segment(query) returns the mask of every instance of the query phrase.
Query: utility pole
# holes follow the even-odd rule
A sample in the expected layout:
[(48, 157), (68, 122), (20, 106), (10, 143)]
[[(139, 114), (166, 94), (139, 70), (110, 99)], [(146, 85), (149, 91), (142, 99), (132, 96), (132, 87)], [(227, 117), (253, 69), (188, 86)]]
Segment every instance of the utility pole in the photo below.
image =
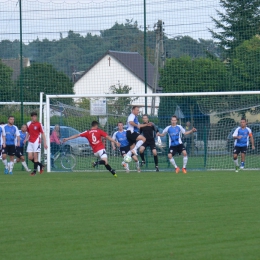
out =
[[(155, 61), (154, 65), (155, 69), (154, 68), (153, 85), (153, 93), (156, 93), (157, 91), (158, 83), (159, 69), (164, 67), (164, 56), (163, 37), (163, 24), (162, 20), (158, 20), (157, 24), (155, 24), (156, 29), (155, 30), (156, 34), (156, 38), (155, 57)], [(151, 106), (151, 115), (153, 116), (155, 113), (155, 105), (156, 97), (152, 97)]]

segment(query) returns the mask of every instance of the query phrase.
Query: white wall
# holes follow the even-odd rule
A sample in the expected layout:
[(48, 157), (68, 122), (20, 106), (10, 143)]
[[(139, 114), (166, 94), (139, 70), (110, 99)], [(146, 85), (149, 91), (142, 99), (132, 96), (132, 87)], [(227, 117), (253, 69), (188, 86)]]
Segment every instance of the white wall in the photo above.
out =
[[(132, 88), (130, 94), (145, 94), (145, 87), (143, 81), (136, 77), (132, 72), (127, 69), (113, 57), (109, 55), (107, 55), (102, 59), (92, 68), (80, 79), (76, 82), (74, 86), (74, 90), (75, 94), (83, 94), (87, 96), (89, 94), (105, 94), (109, 93), (110, 86), (119, 84), (118, 82), (123, 85), (127, 85)], [(144, 98), (140, 98), (134, 102), (133, 101), (133, 105), (137, 105), (144, 106), (145, 103)], [(149, 114), (150, 112), (151, 98), (147, 98), (148, 110), (147, 108)], [(147, 86), (147, 93), (151, 95), (152, 91), (151, 88)], [(156, 106), (159, 107), (159, 98), (156, 98)], [(144, 108), (140, 108), (141, 112), (144, 113)], [(110, 67), (109, 64), (109, 56), (110, 58)], [(155, 112), (157, 113), (158, 108)]]

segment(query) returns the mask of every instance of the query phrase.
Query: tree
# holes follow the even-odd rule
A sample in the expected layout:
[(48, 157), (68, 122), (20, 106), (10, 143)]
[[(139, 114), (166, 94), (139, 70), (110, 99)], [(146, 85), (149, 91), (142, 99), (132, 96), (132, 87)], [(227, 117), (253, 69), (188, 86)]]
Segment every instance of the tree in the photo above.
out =
[(218, 11), (219, 20), (212, 18), (212, 19), (215, 24), (216, 29), (221, 30), (220, 32), (214, 31), (210, 29), (210, 31), (214, 39), (216, 39), (219, 41), (219, 45), (230, 55), (236, 47), (240, 45), (243, 41), (251, 39), (255, 35), (260, 33), (260, 0), (220, 0), (220, 4), (223, 9), (225, 9), (225, 13)]
[[(131, 113), (131, 105), (133, 101), (137, 99), (138, 98), (133, 98), (129, 96), (130, 97), (124, 97), (114, 98), (110, 99), (109, 104), (109, 113), (111, 113), (117, 115), (127, 115)], [(110, 94), (129, 94), (129, 92), (133, 89), (127, 85), (125, 85), (123, 86), (120, 82), (116, 85), (112, 85), (110, 88)]]
[[(233, 86), (232, 89), (238, 91), (255, 91), (259, 90), (260, 82), (260, 74), (259, 76), (260, 66), (259, 62), (260, 58), (260, 36), (256, 36), (251, 39), (244, 42), (234, 50), (234, 58), (230, 61), (230, 66), (232, 74), (232, 82)], [(254, 113), (259, 112), (260, 108), (258, 108), (259, 103), (260, 99), (259, 95), (250, 95), (246, 96), (244, 95), (242, 96), (236, 97), (237, 107), (243, 107), (248, 108), (243, 111), (239, 114), (244, 115), (248, 111), (253, 114)], [(253, 107), (249, 109), (248, 107)]]
[[(160, 73), (160, 80), (159, 84), (163, 89), (164, 93), (193, 92), (207, 92), (224, 91), (229, 90), (229, 77), (230, 77), (225, 64), (218, 60), (214, 60), (207, 58), (201, 58), (193, 59), (187, 56), (185, 57), (168, 59), (164, 68)], [(199, 112), (198, 101), (200, 100), (204, 101), (205, 99), (201, 97), (191, 96), (187, 97), (169, 97), (161, 98), (160, 100), (159, 113), (160, 121), (165, 124), (164, 120), (168, 120), (174, 113), (177, 105), (179, 105), (185, 116), (189, 118), (193, 121), (193, 117), (195, 113), (202, 114)], [(208, 97), (206, 97), (207, 105), (209, 101)]]
[[(63, 73), (56, 70), (52, 65), (44, 63), (45, 64), (38, 63), (34, 63), (29, 67), (25, 68), (22, 76), (24, 99), (24, 101), (39, 101), (39, 96), (40, 92), (44, 92), (46, 94), (73, 94), (73, 85), (69, 78)], [(72, 101), (66, 99), (62, 102), (70, 103)], [(18, 80), (18, 86), (20, 86), (20, 80)]]
[(12, 74), (13, 72), (11, 68), (2, 63), (0, 59), (0, 100), (3, 101), (13, 101), (16, 91), (14, 88), (14, 85), (12, 79), (11, 80)]

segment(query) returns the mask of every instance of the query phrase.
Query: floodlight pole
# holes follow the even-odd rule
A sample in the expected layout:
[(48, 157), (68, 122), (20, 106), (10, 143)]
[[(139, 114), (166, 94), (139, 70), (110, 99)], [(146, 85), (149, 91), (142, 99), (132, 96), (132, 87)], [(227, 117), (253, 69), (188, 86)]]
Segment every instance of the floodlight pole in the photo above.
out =
[(19, 0), (19, 6), (20, 24), (20, 93), (21, 111), (21, 124), (25, 123), (23, 121), (23, 51), (22, 34), (22, 0)]
[[(146, 41), (146, 0), (144, 0), (144, 71), (145, 87), (145, 94), (147, 94), (147, 58)], [(147, 97), (145, 97), (145, 114), (147, 114)]]

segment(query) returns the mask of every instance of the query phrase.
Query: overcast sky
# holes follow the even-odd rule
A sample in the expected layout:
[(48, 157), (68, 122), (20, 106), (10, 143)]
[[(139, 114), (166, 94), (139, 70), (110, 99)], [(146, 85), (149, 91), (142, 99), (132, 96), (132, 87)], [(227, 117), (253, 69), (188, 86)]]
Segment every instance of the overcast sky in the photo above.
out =
[[(137, 20), (141, 30), (144, 24), (143, 9), (143, 0), (77, 0), (22, 0), (23, 20), (23, 41), (27, 43), (37, 38), (41, 39), (45, 38), (52, 39), (58, 39), (61, 31), (65, 37), (70, 29), (85, 36), (87, 33), (98, 34), (100, 30), (111, 28), (115, 22), (124, 23), (126, 19), (130, 19)], [(146, 0), (147, 18), (147, 25), (149, 30), (153, 30), (153, 26), (159, 18), (164, 21), (165, 34), (170, 38), (182, 35), (188, 35), (194, 38), (210, 39), (211, 36), (207, 28), (215, 28), (210, 16), (216, 17), (216, 9), (220, 10), (219, 4), (219, 0)], [(13, 40), (19, 38), (19, 7), (17, 0), (0, 0), (0, 40), (7, 39)]]

